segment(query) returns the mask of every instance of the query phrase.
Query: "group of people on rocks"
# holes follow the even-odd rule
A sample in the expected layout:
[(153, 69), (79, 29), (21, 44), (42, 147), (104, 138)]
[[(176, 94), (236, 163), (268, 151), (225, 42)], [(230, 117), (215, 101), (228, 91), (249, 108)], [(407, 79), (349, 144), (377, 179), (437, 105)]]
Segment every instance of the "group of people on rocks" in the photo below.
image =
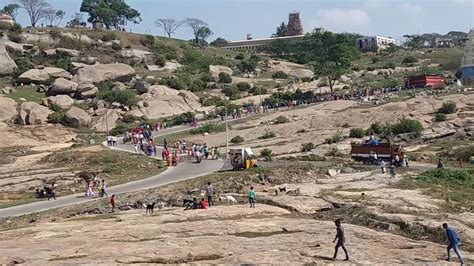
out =
[(100, 180), (96, 177), (93, 178), (93, 179), (87, 182), (86, 183), (86, 188), (85, 196), (88, 197), (94, 197), (97, 192), (98, 197), (108, 197), (107, 188), (107, 184), (105, 180), (105, 179)]
[[(208, 207), (215, 206), (214, 201), (215, 191), (213, 186), (210, 181), (209, 183), (208, 181), (206, 191), (205, 193), (207, 197), (207, 201), (203, 198), (198, 202), (196, 197), (194, 197), (192, 201), (190, 200), (185, 200), (184, 204), (185, 210), (196, 209), (205, 209)], [(250, 189), (247, 194), (248, 203), (250, 204), (250, 208), (255, 208), (256, 196), (256, 191), (255, 191), (253, 186), (251, 186)]]

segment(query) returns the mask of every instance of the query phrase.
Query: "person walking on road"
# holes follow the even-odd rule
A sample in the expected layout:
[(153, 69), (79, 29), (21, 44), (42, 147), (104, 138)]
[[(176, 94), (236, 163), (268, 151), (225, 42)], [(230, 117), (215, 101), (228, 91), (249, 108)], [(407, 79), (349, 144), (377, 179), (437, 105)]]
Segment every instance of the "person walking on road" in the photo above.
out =
[(254, 187), (252, 186), (251, 185), (250, 190), (248, 193), (248, 198), (250, 206), (250, 208), (255, 208), (256, 192), (254, 191)]
[(338, 218), (335, 222), (337, 233), (334, 240), (333, 239), (333, 244), (337, 239), (337, 243), (335, 247), (335, 252), (333, 258), (333, 260), (337, 260), (336, 259), (339, 249), (341, 246), (346, 256), (345, 261), (349, 261), (349, 257), (348, 252), (345, 246), (345, 238), (344, 231), (341, 225), (341, 222)]
[(112, 208), (111, 212), (114, 213), (115, 205), (115, 195), (114, 193), (111, 197), (110, 202), (111, 208)]
[(106, 191), (106, 183), (104, 179), (102, 181), (101, 193), (102, 191), (102, 197), (108, 197), (108, 195)]
[(382, 160), (380, 164), (381, 172), (384, 173), (386, 172), (386, 166), (385, 161)]
[(448, 223), (443, 223), (442, 227), (445, 229), (447, 237), (448, 243), (447, 252), (448, 258), (447, 256), (447, 261), (451, 261), (451, 249), (454, 249), (454, 251), (458, 257), (462, 266), (464, 263), (464, 261), (460, 253), (459, 246), (460, 239), (456, 233), (453, 228), (448, 227)]
[(392, 164), (390, 167), (390, 176), (391, 178), (395, 178), (396, 174), (395, 170), (395, 166)]
[(209, 207), (214, 206), (213, 200), (212, 198), (214, 194), (214, 189), (211, 183), (212, 182), (208, 182), (207, 190), (207, 194), (208, 204)]

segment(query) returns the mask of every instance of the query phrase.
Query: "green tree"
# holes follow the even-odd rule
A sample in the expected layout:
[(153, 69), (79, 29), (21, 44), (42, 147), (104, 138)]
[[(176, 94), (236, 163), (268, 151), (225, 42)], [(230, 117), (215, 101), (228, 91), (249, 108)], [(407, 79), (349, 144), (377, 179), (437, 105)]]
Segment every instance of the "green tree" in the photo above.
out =
[(217, 38), (209, 44), (212, 46), (219, 47), (223, 47), (228, 45), (228, 41), (226, 39), (222, 38), (218, 37), (220, 38)]
[(194, 37), (194, 41), (195, 43), (199, 43), (199, 37), (198, 32), (201, 28), (206, 27), (209, 25), (205, 22), (199, 19), (195, 18), (186, 18), (184, 21), (185, 24), (193, 31)]
[(9, 15), (16, 21), (16, 17), (18, 13), (18, 9), (21, 7), (17, 4), (8, 4), (1, 10), (4, 12)]
[(274, 34), (272, 34), (272, 37), (283, 37), (287, 35), (288, 25), (283, 22), (276, 28), (276, 30)]
[(331, 91), (333, 94), (335, 82), (340, 79), (340, 77), (349, 71), (350, 67), (350, 62), (358, 57), (358, 52), (355, 47), (347, 43), (341, 43), (339, 44), (335, 44), (329, 47), (326, 52), (322, 54), (322, 55), (317, 62), (314, 69), (316, 75), (326, 77)]
[(51, 9), (47, 10), (45, 17), (48, 22), (50, 27), (53, 27), (53, 24), (55, 20), (59, 20), (58, 25), (60, 24), (66, 13), (62, 10), (58, 10)]
[(197, 30), (198, 41), (197, 43), (204, 46), (207, 45), (207, 39), (214, 33), (206, 26), (204, 26)]
[(426, 40), (421, 36), (419, 35), (404, 35), (403, 37), (407, 39), (404, 44), (407, 47), (413, 49), (418, 49), (423, 47)]
[(114, 28), (125, 25), (127, 21), (137, 24), (141, 22), (140, 13), (136, 10), (132, 8), (122, 0), (83, 0), (80, 9), (81, 12), (84, 12), (89, 14), (88, 22), (95, 24), (100, 22), (104, 23), (104, 24), (107, 29)]

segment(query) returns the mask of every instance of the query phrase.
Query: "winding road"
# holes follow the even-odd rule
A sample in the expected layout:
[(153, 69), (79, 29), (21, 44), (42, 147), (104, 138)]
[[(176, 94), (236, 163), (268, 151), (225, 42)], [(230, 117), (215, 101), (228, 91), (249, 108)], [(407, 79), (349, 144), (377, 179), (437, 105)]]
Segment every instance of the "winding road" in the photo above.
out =
[[(188, 163), (184, 163), (180, 164), (176, 167), (170, 167), (160, 174), (144, 179), (123, 184), (109, 187), (107, 191), (109, 195), (131, 192), (153, 188), (169, 184), (202, 176), (219, 170), (224, 167), (224, 160), (203, 160), (200, 164)], [(1, 209), (0, 210), (0, 218), (24, 215), (72, 205), (101, 199), (85, 197), (83, 193), (56, 198), (58, 199), (47, 201), (47, 200)], [(155, 136), (162, 136), (189, 130), (189, 126), (179, 126), (159, 131)], [(126, 152), (134, 152), (134, 146), (129, 144), (122, 144), (121, 137), (117, 146), (108, 148)], [(162, 153), (157, 151), (158, 154)]]

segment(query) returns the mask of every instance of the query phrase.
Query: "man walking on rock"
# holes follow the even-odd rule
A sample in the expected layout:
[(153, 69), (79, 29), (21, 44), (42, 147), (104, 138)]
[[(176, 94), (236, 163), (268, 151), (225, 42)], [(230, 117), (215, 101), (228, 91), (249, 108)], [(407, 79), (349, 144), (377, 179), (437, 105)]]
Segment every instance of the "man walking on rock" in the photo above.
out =
[(463, 259), (460, 253), (459, 246), (460, 239), (456, 233), (453, 228), (448, 227), (448, 223), (443, 223), (442, 227), (445, 229), (447, 237), (448, 243), (447, 252), (448, 256), (447, 261), (451, 261), (451, 249), (454, 249), (454, 251), (458, 257), (461, 263), (462, 266), (464, 263)]
[(335, 239), (333, 240), (333, 244), (337, 239), (337, 243), (335, 247), (335, 252), (333, 258), (333, 260), (336, 260), (337, 255), (339, 247), (343, 247), (342, 248), (346, 256), (345, 261), (349, 261), (349, 257), (348, 252), (344, 244), (345, 244), (345, 237), (343, 228), (341, 226), (341, 222), (338, 218), (335, 222), (335, 224), (337, 228), (337, 233)]
[(248, 193), (248, 198), (250, 206), (250, 208), (255, 208), (256, 192), (255, 193), (254, 189), (252, 185), (250, 188), (250, 191)]

